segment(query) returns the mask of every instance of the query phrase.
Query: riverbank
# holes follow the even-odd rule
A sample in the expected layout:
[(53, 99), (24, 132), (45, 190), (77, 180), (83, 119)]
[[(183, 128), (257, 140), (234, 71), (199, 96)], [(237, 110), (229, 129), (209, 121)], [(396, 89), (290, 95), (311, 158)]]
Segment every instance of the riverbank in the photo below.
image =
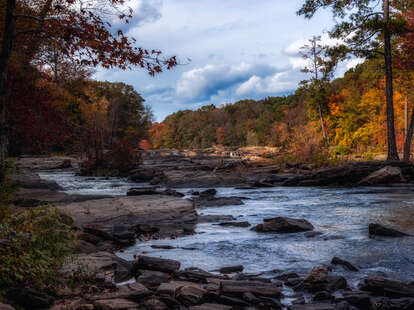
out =
[[(375, 294), (360, 292), (354, 279), (358, 277), (358, 283), (370, 279), (364, 271), (352, 272), (341, 265), (331, 264), (331, 258), (311, 262), (291, 261), (291, 265), (303, 264), (303, 268), (292, 271), (288, 266), (275, 270), (259, 266), (260, 272), (251, 272), (249, 266), (244, 266), (244, 273), (237, 267), (235, 273), (221, 274), (210, 269), (206, 271), (187, 269), (193, 256), (193, 265), (204, 268), (198, 261), (199, 249), (193, 249), (186, 243), (193, 235), (177, 239), (177, 233), (192, 233), (190, 227), (183, 225), (180, 232), (165, 230), (166, 234), (161, 234), (160, 220), (155, 217), (152, 225), (149, 221), (153, 219), (150, 215), (163, 211), (166, 221), (182, 219), (181, 212), (174, 213), (175, 207), (200, 213), (200, 221), (213, 221), (209, 227), (217, 223), (216, 229), (230, 233), (234, 240), (232, 252), (240, 256), (251, 255), (245, 244), (238, 243), (241, 236), (263, 236), (260, 243), (264, 245), (302, 244), (307, 248), (341, 248), (344, 239), (333, 238), (325, 217), (322, 222), (317, 219), (320, 213), (303, 216), (313, 224), (312, 238), (305, 236), (306, 232), (279, 234), (275, 232), (260, 234), (249, 230), (254, 225), (260, 224), (269, 213), (260, 214), (255, 201), (262, 201), (249, 194), (252, 188), (245, 187), (238, 192), (245, 192), (244, 196), (236, 197), (231, 190), (219, 189), (217, 193), (192, 190), (184, 199), (177, 197), (171, 190), (167, 196), (156, 192), (151, 195), (120, 197), (61, 203), (62, 209), (69, 211), (84, 231), (81, 236), (82, 246), (77, 249), (77, 258), (85, 267), (97, 291), (91, 293), (89, 284), (81, 290), (71, 291), (66, 289), (55, 296), (55, 309), (169, 309), (181, 307), (195, 309), (239, 309), (251, 307), (255, 309), (280, 309), (286, 307), (293, 309), (331, 309), (356, 303), (354, 299), (360, 297), (364, 302), (355, 306), (359, 309), (366, 309), (368, 302), (372, 309), (378, 309), (375, 304), (380, 301), (393, 309), (402, 303), (410, 309), (410, 300), (401, 300), (384, 288), (383, 293), (389, 300), (376, 296), (381, 289), (377, 285)], [(139, 257), (167, 255), (169, 251), (177, 262), (157, 260), (157, 264), (172, 266), (182, 265), (180, 270), (139, 263)], [(313, 268), (322, 263), (332, 271), (323, 269), (319, 288), (310, 288), (305, 280)], [(138, 245), (151, 243), (154, 247), (151, 253), (144, 247), (127, 248), (119, 256), (128, 258), (129, 262), (113, 254), (114, 250), (131, 245), (136, 236), (142, 240)], [(263, 251), (262, 255), (279, 260), (286, 248), (282, 247), (271, 253)], [(114, 282), (127, 280), (135, 277), (139, 284), (128, 284), (115, 287)], [(212, 217), (220, 209), (233, 214), (234, 218)], [(274, 190), (267, 186), (261, 190), (255, 190), (257, 196), (269, 195)], [(278, 206), (285, 199), (293, 204), (292, 197), (283, 198), (279, 192), (274, 193)], [(392, 246), (393, 241), (383, 240), (374, 240), (381, 248)], [(333, 276), (341, 284), (339, 288), (327, 288)], [(291, 213), (302, 218), (302, 211), (296, 200), (296, 210)], [(331, 190), (317, 192), (307, 191), (305, 195), (323, 195)], [(357, 246), (353, 251), (360, 252), (358, 239), (352, 239), (349, 243)], [(78, 264), (65, 265), (65, 271), (75, 271)], [(370, 190), (378, 196), (378, 201), (385, 198), (380, 194), (384, 189)], [(225, 254), (230, 250), (226, 247), (210, 248)], [(350, 260), (359, 269), (366, 268), (364, 263)], [(156, 239), (165, 237), (159, 241), (145, 242), (151, 235)], [(195, 234), (201, 237), (210, 233), (195, 230)], [(174, 249), (171, 243), (182, 244), (183, 249)], [(360, 234), (368, 237), (368, 224)], [(232, 266), (224, 258), (220, 267)], [(246, 216), (250, 211), (252, 216), (248, 218), (238, 218), (238, 213)], [(401, 187), (397, 192), (404, 194), (410, 189)], [(404, 287), (402, 283), (386, 283), (386, 285)], [(350, 193), (345, 191), (337, 194), (339, 199)], [(159, 207), (160, 200), (168, 203), (168, 207)], [(134, 226), (141, 230), (132, 231), (123, 228)], [(198, 210), (186, 199), (192, 197)], [(107, 225), (109, 221), (115, 223), (120, 219), (121, 225)], [(402, 247), (409, 237), (400, 237)], [(265, 248), (254, 248), (258, 255)], [(236, 226), (247, 221), (251, 226)], [(284, 196), (294, 189), (285, 188)], [(263, 295), (263, 291), (271, 291), (273, 295)], [(338, 203), (335, 208), (330, 207), (331, 211), (338, 211)], [(185, 260), (179, 257), (185, 255), (182, 251), (187, 251)], [(136, 221), (145, 217), (144, 224)], [(373, 256), (378, 253), (370, 246)], [(290, 255), (299, 250), (292, 248)], [(191, 221), (191, 226), (194, 231), (195, 222)], [(284, 214), (279, 206), (277, 213)], [(167, 285), (167, 293), (161, 289)], [(99, 212), (102, 205), (105, 212)], [(228, 285), (237, 289), (232, 288), (228, 292)], [(307, 284), (296, 287), (298, 283)], [(407, 257), (402, 251), (400, 256)], [(237, 205), (236, 200), (244, 204)], [(298, 304), (292, 305), (293, 299)]]

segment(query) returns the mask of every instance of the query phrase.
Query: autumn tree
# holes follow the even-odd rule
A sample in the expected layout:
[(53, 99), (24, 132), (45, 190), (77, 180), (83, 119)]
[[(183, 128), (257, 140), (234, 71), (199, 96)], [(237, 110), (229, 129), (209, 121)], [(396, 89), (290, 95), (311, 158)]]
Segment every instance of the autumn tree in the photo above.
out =
[(369, 0), (351, 0), (347, 1), (337, 0), (306, 0), (302, 7), (298, 12), (299, 15), (303, 15), (307, 18), (312, 18), (318, 10), (328, 8), (332, 10), (333, 14), (339, 21), (330, 33), (331, 37), (343, 41), (333, 51), (345, 58), (347, 55), (352, 54), (358, 57), (372, 57), (376, 55), (382, 55), (385, 63), (386, 89), (387, 134), (388, 154), (388, 160), (399, 160), (396, 144), (394, 121), (393, 87), (392, 52), (392, 40), (394, 36), (398, 36), (406, 31), (406, 23), (400, 16), (400, 10), (413, 3), (409, 0), (401, 0), (397, 1), (383, 0), (380, 9), (377, 3)]
[(327, 112), (328, 108), (328, 102), (327, 85), (336, 65), (335, 58), (327, 56), (327, 48), (322, 45), (320, 36), (315, 36), (311, 39), (307, 41), (309, 42), (300, 48), (300, 53), (307, 63), (302, 70), (302, 72), (311, 74), (312, 78), (308, 81), (306, 81), (309, 92), (309, 99), (311, 108), (316, 110), (320, 121), (323, 138), (327, 139), (327, 131), (324, 116)]
[(6, 121), (6, 111), (8, 103), (6, 100), (9, 65), (13, 52), (21, 54), (24, 62), (29, 65), (36, 56), (46, 46), (50, 47), (61, 55), (72, 57), (78, 64), (82, 65), (109, 68), (117, 67), (123, 69), (139, 66), (153, 75), (160, 72), (165, 68), (170, 69), (177, 64), (175, 57), (166, 58), (158, 51), (135, 47), (135, 39), (126, 36), (121, 30), (113, 29), (108, 21), (115, 15), (123, 22), (128, 23), (133, 17), (131, 9), (123, 10), (124, 0), (101, 0), (93, 1), (71, 0), (44, 0), (40, 1), (22, 0), (7, 0), (0, 6), (3, 25), (3, 30), (1, 34), (0, 67), (0, 174), (2, 179), (7, 148), (8, 125)]
[[(413, 78), (414, 72), (414, 62), (413, 58), (414, 50), (414, 7), (410, 7), (407, 11), (403, 12), (403, 16), (407, 21), (409, 31), (401, 37), (397, 43), (398, 45), (394, 64), (397, 72), (397, 78), (398, 86), (404, 90), (406, 103), (406, 133), (404, 147), (404, 160), (410, 160), (411, 154), (412, 137), (414, 132), (414, 109), (412, 109), (409, 125), (407, 124), (408, 120), (408, 107), (409, 95), (414, 92)], [(410, 99), (414, 99), (412, 95)]]

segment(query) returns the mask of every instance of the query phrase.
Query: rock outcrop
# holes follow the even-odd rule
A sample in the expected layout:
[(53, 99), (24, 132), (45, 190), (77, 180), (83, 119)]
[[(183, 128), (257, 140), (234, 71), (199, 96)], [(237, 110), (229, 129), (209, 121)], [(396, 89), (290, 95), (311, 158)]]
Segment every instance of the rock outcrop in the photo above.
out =
[(314, 229), (313, 225), (307, 221), (303, 219), (298, 219), (282, 217), (275, 217), (277, 218), (265, 219), (264, 218), (264, 222), (253, 227), (252, 230), (259, 232), (263, 232), (286, 233), (293, 233), (306, 231), (310, 231)]
[(193, 232), (197, 219), (197, 214), (192, 202), (181, 198), (163, 195), (152, 195), (148, 196), (140, 196), (113, 198), (97, 200), (91, 200), (83, 202), (60, 205), (59, 207), (75, 220), (75, 223), (81, 227), (85, 232), (97, 236), (104, 241), (113, 241), (122, 245), (127, 245), (135, 242), (136, 237), (141, 233), (147, 234), (157, 232), (161, 235), (182, 234)]
[(401, 237), (408, 236), (408, 234), (404, 233), (392, 228), (386, 227), (382, 225), (374, 223), (370, 223), (372, 224), (369, 224), (369, 235), (372, 236), (394, 237)]

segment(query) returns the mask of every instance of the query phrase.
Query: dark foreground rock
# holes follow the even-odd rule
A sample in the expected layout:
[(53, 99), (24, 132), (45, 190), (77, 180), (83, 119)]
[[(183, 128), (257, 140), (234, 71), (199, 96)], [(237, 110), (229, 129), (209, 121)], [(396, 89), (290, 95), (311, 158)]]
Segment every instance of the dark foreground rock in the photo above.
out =
[(175, 272), (179, 270), (181, 265), (179, 261), (172, 260), (146, 256), (140, 256), (133, 266), (133, 271), (141, 269), (157, 271), (169, 273), (171, 273)]
[(50, 296), (40, 292), (25, 288), (19, 289), (12, 289), (7, 292), (7, 298), (15, 304), (20, 306), (26, 309), (46, 309), (50, 307), (54, 302), (54, 298)]
[(252, 228), (253, 231), (260, 232), (265, 232), (286, 233), (293, 233), (306, 231), (310, 231), (314, 229), (313, 225), (307, 221), (303, 219), (298, 219), (282, 217), (276, 217), (278, 218), (264, 219), (263, 224), (259, 224)]
[(219, 272), (223, 274), (228, 274), (237, 272), (241, 272), (245, 269), (244, 268), (242, 265), (239, 265), (235, 266), (223, 267), (219, 269)]
[(289, 310), (335, 310), (335, 306), (330, 304), (321, 303), (319, 304), (308, 304), (298, 305), (300, 304), (293, 305), (289, 307)]
[(195, 199), (195, 206), (198, 208), (219, 207), (223, 206), (240, 205), (244, 205), (243, 198), (241, 197), (210, 197), (212, 196), (202, 197), (200, 195), (200, 198)]
[(99, 281), (111, 283), (116, 283), (126, 281), (132, 278), (132, 264), (129, 262), (120, 258), (114, 254), (107, 252), (95, 252), (97, 253), (75, 255), (66, 261), (61, 270), (61, 273), (67, 276), (72, 276), (81, 271), (85, 277), (94, 281), (98, 280)]
[(228, 293), (238, 295), (242, 295), (245, 293), (249, 293), (256, 294), (260, 296), (281, 297), (281, 292), (280, 288), (275, 285), (271, 283), (265, 283), (257, 281), (239, 281), (225, 280), (221, 282), (221, 286), (220, 288), (222, 293)]
[(232, 216), (233, 215), (199, 215), (198, 218), (198, 223), (211, 223), (223, 221), (233, 221), (237, 219)]
[(386, 227), (382, 225), (373, 223), (369, 224), (369, 235), (371, 236), (375, 236), (394, 237), (401, 237), (408, 236), (408, 234), (404, 233), (392, 228)]
[(159, 188), (155, 187), (142, 187), (140, 188), (132, 188), (127, 191), (127, 196), (135, 196), (156, 195), (164, 195), (178, 197), (184, 197), (185, 195), (181, 193), (171, 189), (161, 190)]
[(337, 257), (333, 257), (331, 261), (331, 264), (337, 265), (341, 265), (345, 267), (347, 269), (354, 272), (359, 271), (359, 269), (349, 262)]
[(367, 291), (375, 295), (389, 297), (409, 297), (414, 298), (414, 285), (401, 282), (384, 278), (374, 277), (367, 277), (360, 282), (359, 288), (364, 291)]

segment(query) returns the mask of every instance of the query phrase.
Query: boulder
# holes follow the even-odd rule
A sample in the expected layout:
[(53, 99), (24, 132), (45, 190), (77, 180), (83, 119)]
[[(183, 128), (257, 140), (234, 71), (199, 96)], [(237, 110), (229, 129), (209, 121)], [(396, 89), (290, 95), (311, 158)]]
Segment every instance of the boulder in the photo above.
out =
[(315, 293), (313, 297), (313, 300), (316, 301), (329, 300), (333, 299), (333, 297), (331, 293), (327, 291), (322, 291)]
[(293, 233), (305, 231), (310, 231), (314, 229), (313, 225), (307, 221), (303, 219), (298, 219), (282, 217), (275, 217), (277, 218), (265, 219), (263, 224), (259, 224), (251, 229), (254, 231), (259, 232), (265, 232), (286, 233)]
[(170, 281), (172, 282), (164, 283), (160, 284), (160, 285), (157, 290), (157, 294), (161, 296), (169, 296), (175, 299), (177, 291), (181, 288), (181, 287), (190, 285), (192, 284), (191, 282), (177, 281)]
[(371, 307), (371, 298), (366, 292), (352, 291), (342, 292), (342, 299), (350, 305), (351, 305), (359, 309), (370, 309)]
[(133, 265), (129, 262), (109, 252), (97, 252), (90, 254), (83, 254), (77, 255), (65, 262), (61, 269), (62, 273), (69, 276), (75, 274), (81, 270), (89, 279), (94, 280), (101, 274), (104, 273), (111, 276), (114, 282), (123, 282), (132, 278), (131, 270)]
[(237, 309), (238, 308), (248, 307), (249, 303), (240, 298), (242, 296), (236, 297), (235, 298), (234, 294), (230, 294), (230, 296), (222, 295), (224, 294), (220, 295), (218, 293), (214, 292), (209, 292), (205, 294), (203, 301), (205, 302), (217, 304), (221, 304), (225, 305), (232, 306)]
[(72, 163), (73, 162), (69, 159), (64, 159), (60, 164), (55, 167), (55, 169), (68, 169), (73, 168)]
[(62, 190), (62, 187), (54, 181), (50, 181), (41, 179), (39, 175), (27, 169), (21, 169), (18, 173), (11, 175), (11, 179), (17, 183), (21, 188), (28, 189), (40, 189), (54, 191)]
[(208, 279), (215, 278), (219, 278), (219, 276), (217, 276), (201, 269), (197, 268), (186, 268), (185, 270), (179, 271), (175, 273), (175, 278), (180, 281), (186, 281), (200, 283), (207, 283)]
[(381, 307), (380, 309), (374, 309), (377, 310), (410, 310), (414, 309), (414, 298), (409, 298), (391, 299), (385, 298), (378, 301), (378, 305), (379, 303)]
[(0, 303), (0, 310), (15, 310), (15, 308), (10, 305), (6, 304)]
[(394, 237), (399, 237), (408, 236), (408, 234), (404, 233), (392, 228), (386, 227), (382, 225), (373, 223), (369, 224), (369, 235), (371, 236), (375, 236)]
[(107, 299), (103, 300), (98, 300), (94, 302), (95, 309), (98, 310), (128, 310), (137, 309), (137, 304), (131, 301), (124, 299)]
[(405, 182), (405, 180), (402, 174), (402, 172), (401, 168), (397, 167), (390, 166), (386, 166), (374, 172), (373, 172), (365, 178), (360, 181), (359, 184), (362, 185), (377, 185), (394, 183), (398, 183)]
[(143, 301), (138, 309), (155, 310), (166, 310), (170, 309), (167, 304), (160, 300), (156, 298), (151, 298)]
[(136, 281), (140, 283), (146, 287), (153, 290), (157, 289), (163, 283), (167, 283), (169, 280), (169, 275), (166, 273), (161, 272), (157, 271), (145, 270), (141, 275), (137, 277)]
[(241, 272), (245, 269), (244, 268), (242, 265), (239, 265), (235, 266), (223, 267), (219, 269), (219, 272), (223, 274), (228, 274), (232, 273)]
[(329, 269), (327, 267), (323, 266), (320, 266), (316, 267), (309, 273), (305, 276), (304, 281), (311, 284), (314, 283), (326, 282), (329, 273)]
[(217, 194), (217, 190), (215, 189), (207, 189), (207, 190), (200, 192), (199, 195), (201, 197), (211, 197), (216, 195)]
[(331, 264), (337, 265), (341, 265), (345, 267), (347, 269), (354, 272), (359, 271), (359, 269), (349, 262), (341, 259), (337, 257), (333, 257), (331, 261)]
[(335, 310), (350, 310), (350, 305), (345, 301), (340, 301), (340, 302), (336, 304)]
[(229, 293), (232, 294), (237, 294), (242, 295), (245, 293), (250, 293), (261, 296), (280, 297), (281, 293), (280, 288), (273, 284), (269, 283), (265, 283), (257, 281), (243, 281), (223, 280), (221, 282), (220, 289), (223, 294)]
[(94, 300), (117, 299), (126, 299), (136, 301), (140, 301), (140, 300), (149, 296), (153, 293), (146, 288), (143, 284), (137, 282), (129, 284), (118, 286), (116, 291), (111, 293), (106, 293), (92, 297), (91, 299)]
[(393, 297), (399, 298), (400, 297), (409, 297), (414, 298), (414, 285), (401, 282), (384, 278), (374, 277), (367, 277), (360, 282), (359, 287), (361, 290), (366, 291), (378, 296)]
[(314, 292), (325, 291), (334, 292), (340, 289), (343, 289), (347, 287), (347, 282), (345, 278), (341, 276), (335, 275), (329, 275), (329, 269), (323, 266), (319, 266), (314, 268), (304, 279), (305, 288), (307, 288), (310, 292)]
[(179, 288), (176, 294), (177, 298), (183, 305), (188, 306), (195, 305), (199, 303), (203, 298), (204, 294), (208, 292), (199, 286), (193, 284), (191, 285), (186, 285)]
[(134, 182), (148, 182), (152, 180), (156, 175), (156, 171), (153, 169), (142, 168), (138, 168), (130, 172), (129, 179)]
[(138, 260), (134, 262), (132, 271), (134, 272), (140, 269), (158, 271), (168, 273), (172, 273), (177, 271), (180, 269), (181, 263), (178, 261), (173, 260), (154, 257), (146, 256), (139, 256)]

